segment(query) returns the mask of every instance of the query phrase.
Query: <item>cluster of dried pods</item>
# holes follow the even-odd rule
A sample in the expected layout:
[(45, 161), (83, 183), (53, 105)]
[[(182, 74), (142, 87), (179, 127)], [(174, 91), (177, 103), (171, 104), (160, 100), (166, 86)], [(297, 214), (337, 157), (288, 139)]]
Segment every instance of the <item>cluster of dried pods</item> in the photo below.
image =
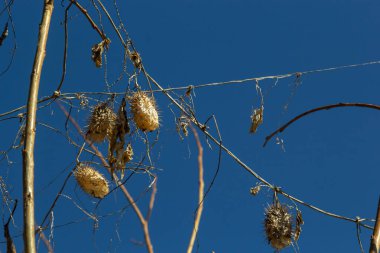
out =
[[(94, 107), (88, 122), (86, 138), (92, 142), (102, 142), (106, 140), (109, 142), (108, 149), (108, 160), (112, 174), (115, 169), (121, 171), (121, 177), (123, 177), (124, 171), (127, 163), (133, 159), (133, 149), (131, 143), (125, 144), (125, 136), (130, 132), (130, 128), (126, 108), (127, 103), (124, 97), (116, 114), (107, 102), (100, 103)], [(143, 131), (155, 131), (159, 126), (159, 117), (154, 97), (149, 95), (145, 92), (141, 91), (137, 91), (128, 99), (130, 104), (130, 110), (132, 114), (132, 118), (137, 128)], [(108, 183), (104, 177), (91, 166), (79, 164), (74, 173), (74, 174), (79, 185), (85, 192), (96, 198), (102, 198), (109, 193)]]

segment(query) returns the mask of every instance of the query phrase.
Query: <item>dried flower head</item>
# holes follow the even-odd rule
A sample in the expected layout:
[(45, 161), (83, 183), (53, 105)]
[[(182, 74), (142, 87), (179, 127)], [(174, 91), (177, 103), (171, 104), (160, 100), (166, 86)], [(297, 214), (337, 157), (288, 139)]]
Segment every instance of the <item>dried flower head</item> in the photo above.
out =
[(157, 112), (155, 101), (153, 95), (152, 97), (148, 96), (145, 92), (139, 91), (134, 93), (130, 101), (131, 105), (131, 111), (133, 115), (133, 119), (137, 127), (143, 131), (152, 131), (156, 130), (159, 126), (159, 121), (158, 110)]
[(270, 206), (265, 210), (265, 218), (264, 222), (266, 235), (268, 242), (274, 249), (279, 250), (283, 249), (291, 244), (292, 234), (292, 217), (289, 212), (287, 207), (280, 204), (281, 203), (277, 203)]
[(263, 112), (264, 108), (262, 107), (261, 107), (254, 110), (251, 116), (251, 122), (250, 133), (254, 133), (256, 132), (258, 127), (263, 123)]
[(96, 198), (104, 198), (109, 192), (109, 188), (108, 183), (102, 174), (101, 174), (93, 168), (89, 166), (85, 165), (79, 165), (76, 169), (74, 173), (76, 179), (79, 185), (82, 189), (85, 192)]
[(106, 137), (109, 138), (112, 136), (116, 123), (117, 116), (109, 106), (105, 103), (101, 103), (96, 105), (93, 110), (91, 116), (89, 120), (88, 129), (86, 135), (91, 141), (95, 142), (99, 142), (103, 141)]

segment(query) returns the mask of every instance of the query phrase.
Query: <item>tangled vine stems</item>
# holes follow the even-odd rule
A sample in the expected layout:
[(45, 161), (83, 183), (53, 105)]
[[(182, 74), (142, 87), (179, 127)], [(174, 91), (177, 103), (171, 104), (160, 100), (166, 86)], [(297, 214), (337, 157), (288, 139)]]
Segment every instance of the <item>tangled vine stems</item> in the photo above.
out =
[(41, 20), (35, 57), (30, 79), (30, 84), (27, 108), (25, 134), (25, 144), (23, 152), (23, 196), (24, 204), (23, 202), (24, 218), (24, 251), (27, 253), (36, 253), (35, 234), (34, 200), (34, 153), (35, 137), (36, 117), (39, 87), (41, 74), (46, 52), (46, 47), (52, 14), (54, 6), (54, 0), (44, 0), (43, 12)]
[[(150, 238), (149, 227), (148, 225), (149, 221), (149, 216), (145, 217), (143, 215), (132, 196), (127, 189), (122, 183), (119, 179), (116, 174), (114, 174), (111, 168), (101, 152), (97, 148), (92, 142), (88, 140), (78, 124), (75, 120), (67, 111), (61, 104), (59, 101), (56, 101), (57, 104), (62, 111), (74, 126), (78, 132), (96, 154), (96, 155), (101, 161), (103, 165), (111, 175), (111, 176), (115, 181), (120, 188), (135, 212), (139, 220), (143, 230), (146, 248), (149, 253), (153, 253), (153, 246)], [(150, 205), (149, 209), (148, 213), (153, 211), (152, 210), (154, 202), (154, 195)], [(156, 191), (153, 191), (152, 194), (156, 195)]]
[[(239, 84), (243, 84), (249, 82), (267, 80), (276, 80), (288, 78), (298, 75), (302, 76), (306, 74), (318, 73), (322, 73), (328, 71), (335, 71), (350, 68), (354, 68), (371, 65), (375, 65), (380, 64), (380, 61), (372, 61), (356, 64), (345, 65), (320, 69), (309, 70), (301, 72), (294, 72), (286, 74), (272, 75), (269, 76), (255, 77), (250, 78), (233, 80), (218, 82), (214, 82), (202, 84), (194, 85), (189, 85), (178, 87), (156, 89), (151, 92), (165, 92), (183, 90), (204, 88), (209, 87), (217, 87), (227, 85)], [(94, 95), (124, 95), (126, 92), (107, 92), (96, 91), (92, 92), (68, 92), (64, 93), (58, 92), (51, 94), (53, 95), (43, 97), (38, 100), (38, 103), (42, 103), (58, 97), (62, 98), (71, 99), (75, 98), (75, 96), (79, 94)], [(21, 106), (0, 114), (0, 118), (20, 111), (26, 108), (26, 105)]]
[[(273, 185), (267, 181), (242, 161), (231, 151), (219, 141), (210, 133), (207, 131), (207, 127), (199, 122), (195, 115), (190, 113), (183, 108), (164, 88), (154, 79), (144, 70), (143, 70), (148, 79), (152, 81), (156, 86), (159, 89), (165, 94), (172, 103), (178, 107), (183, 114), (187, 116), (189, 120), (195, 124), (209, 139), (222, 149), (242, 167), (249, 173), (265, 185), (267, 186), (277, 193), (282, 195), (287, 198), (303, 205), (313, 210), (334, 218), (340, 219), (352, 222), (357, 224), (357, 219), (343, 216), (329, 212), (310, 204), (299, 199), (285, 192), (281, 189)], [(371, 226), (361, 223), (360, 222), (360, 226), (370, 229), (374, 229)]]
[(274, 136), (282, 132), (293, 123), (306, 116), (311, 114), (322, 110), (327, 110), (342, 107), (363, 107), (378, 110), (380, 110), (380, 105), (377, 105), (365, 103), (338, 103), (336, 104), (332, 104), (319, 107), (312, 109), (300, 114), (292, 119), (272, 133), (265, 138), (265, 143), (264, 141), (263, 147), (265, 147), (269, 140)]

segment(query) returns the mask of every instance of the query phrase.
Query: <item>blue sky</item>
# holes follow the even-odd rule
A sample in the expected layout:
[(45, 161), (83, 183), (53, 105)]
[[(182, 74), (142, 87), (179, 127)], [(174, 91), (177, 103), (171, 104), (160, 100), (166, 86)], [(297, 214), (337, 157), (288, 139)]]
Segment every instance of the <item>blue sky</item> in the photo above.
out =
[[(329, 1), (193, 1), (119, 1), (118, 5), (124, 25), (142, 57), (146, 70), (164, 87), (176, 87), (298, 72), (380, 60), (379, 3), (373, 0)], [(216, 117), (225, 146), (265, 179), (300, 199), (326, 210), (349, 217), (374, 218), (379, 194), (379, 111), (360, 108), (349, 108), (318, 112), (297, 122), (280, 135), (284, 142), (285, 151), (273, 140), (263, 149), (264, 137), (298, 114), (315, 107), (342, 102), (357, 102), (378, 104), (380, 65), (375, 65), (302, 75), (301, 84), (296, 87), (293, 76), (285, 79), (259, 81), (264, 94), (264, 122), (255, 135), (249, 134), (250, 114), (260, 103), (253, 82), (195, 89), (193, 96), (198, 119), (203, 122), (212, 114)], [(197, 151), (192, 134), (182, 141), (177, 134), (173, 113), (169, 109), (176, 109), (164, 95), (155, 92), (162, 122), (158, 141), (151, 154), (158, 178), (158, 191), (152, 217), (149, 224), (155, 252), (184, 252), (189, 240), (197, 198)], [(254, 198), (248, 191), (258, 181), (223, 152), (219, 175), (206, 200), (198, 237), (198, 252), (273, 252), (265, 239), (263, 226), (264, 210), (272, 200), (272, 193), (265, 188)], [(52, 232), (55, 252), (146, 252), (145, 248), (132, 242), (143, 240), (142, 232), (134, 212), (128, 207), (124, 213), (100, 218), (98, 230), (94, 230), (94, 224), (74, 203), (100, 216), (119, 210), (128, 204), (119, 190), (106, 198), (95, 211), (96, 201), (84, 194), (71, 177), (64, 191), (65, 196), (60, 199), (54, 211), (54, 228)], [(16, 33), (17, 49), (11, 69), (0, 78), (1, 92), (0, 113), (25, 104), (35, 49), (42, 4), (14, 1), (12, 12)], [(40, 223), (66, 176), (73, 167), (78, 149), (69, 144), (65, 138), (38, 124), (36, 144), (36, 222)], [(100, 40), (83, 15), (73, 6), (70, 13), (67, 73), (62, 92), (106, 91), (104, 68), (96, 69), (91, 59), (91, 47)], [(301, 252), (360, 252), (355, 224), (325, 216), (300, 205), (305, 223), (298, 245)], [(40, 96), (51, 95), (60, 81), (62, 64), (64, 7), (56, 0), (50, 32), (45, 63), (41, 80)], [(10, 166), (4, 159), (0, 164), (1, 172), (12, 198), (22, 200), (21, 176), (22, 170), (21, 149), (9, 152)], [(105, 31), (112, 41), (107, 56), (108, 81), (113, 82), (122, 70), (123, 50), (104, 14), (102, 18)], [(136, 174), (125, 184), (145, 213), (150, 194), (144, 194), (151, 181), (146, 174)], [(57, 106), (53, 103), (38, 112), (38, 122), (56, 128), (65, 133), (65, 118)], [(217, 168), (218, 148), (214, 145), (209, 148), (203, 135), (205, 181), (208, 186)], [(0, 150), (6, 150), (12, 143), (19, 127), (18, 119), (0, 122)], [(11, 229), (19, 252), (22, 248), (22, 211), (20, 202)], [(14, 39), (11, 33), (0, 49), (0, 69), (8, 64)], [(71, 112), (83, 129), (86, 125), (89, 109), (75, 110)], [(144, 148), (139, 137), (134, 137), (136, 160), (144, 154)], [(99, 26), (100, 21), (90, 1), (81, 2)], [(370, 231), (363, 228), (361, 235), (364, 248), (368, 250)], [(125, 77), (113, 87), (113, 91), (124, 91), (128, 81)], [(78, 144), (82, 141), (71, 124), (68, 133)], [(91, 106), (96, 104), (93, 99), (104, 100), (108, 97), (95, 95), (89, 100)], [(85, 161), (100, 161), (85, 153), (80, 158)], [(111, 1), (105, 4), (113, 16), (117, 16)], [(8, 20), (4, 12), (0, 17), (1, 28)], [(144, 90), (148, 87), (142, 75), (139, 79)], [(210, 132), (216, 136), (215, 126), (210, 123)], [(106, 153), (107, 147), (104, 142), (99, 148)], [(47, 251), (40, 241), (39, 252)], [(292, 205), (287, 199), (280, 197), (280, 201)], [(291, 246), (282, 252), (295, 252)], [(149, 133), (150, 140), (154, 140), (156, 133)], [(99, 170), (106, 175), (105, 169), (98, 165)], [(10, 214), (3, 208), (5, 219)]]

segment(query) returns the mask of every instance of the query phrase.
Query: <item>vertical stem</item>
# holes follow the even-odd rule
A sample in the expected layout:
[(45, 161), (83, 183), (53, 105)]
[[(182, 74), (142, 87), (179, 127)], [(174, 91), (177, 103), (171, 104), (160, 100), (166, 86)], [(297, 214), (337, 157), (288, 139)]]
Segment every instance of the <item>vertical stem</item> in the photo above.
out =
[(51, 18), (53, 10), (54, 0), (44, 0), (44, 5), (42, 18), (39, 29), (38, 42), (33, 67), (30, 79), (30, 85), (27, 106), (27, 116), (25, 132), (25, 144), (23, 152), (23, 199), (24, 203), (23, 207), (24, 215), (24, 253), (36, 253), (34, 214), (34, 154), (35, 134), (36, 116), (38, 93), (42, 68), (46, 52), (46, 45)]
[(373, 234), (371, 238), (370, 251), (368, 252), (373, 253), (378, 253), (380, 248), (380, 198), (379, 196), (378, 208), (377, 210), (376, 221)]
[(198, 173), (199, 171), (198, 180), (198, 207), (196, 213), (192, 232), (187, 250), (187, 253), (191, 253), (193, 250), (194, 243), (199, 229), (199, 226), (203, 210), (204, 189), (203, 168), (203, 148), (200, 141), (199, 136), (195, 128), (190, 124), (190, 127), (193, 132), (196, 142), (198, 149)]

